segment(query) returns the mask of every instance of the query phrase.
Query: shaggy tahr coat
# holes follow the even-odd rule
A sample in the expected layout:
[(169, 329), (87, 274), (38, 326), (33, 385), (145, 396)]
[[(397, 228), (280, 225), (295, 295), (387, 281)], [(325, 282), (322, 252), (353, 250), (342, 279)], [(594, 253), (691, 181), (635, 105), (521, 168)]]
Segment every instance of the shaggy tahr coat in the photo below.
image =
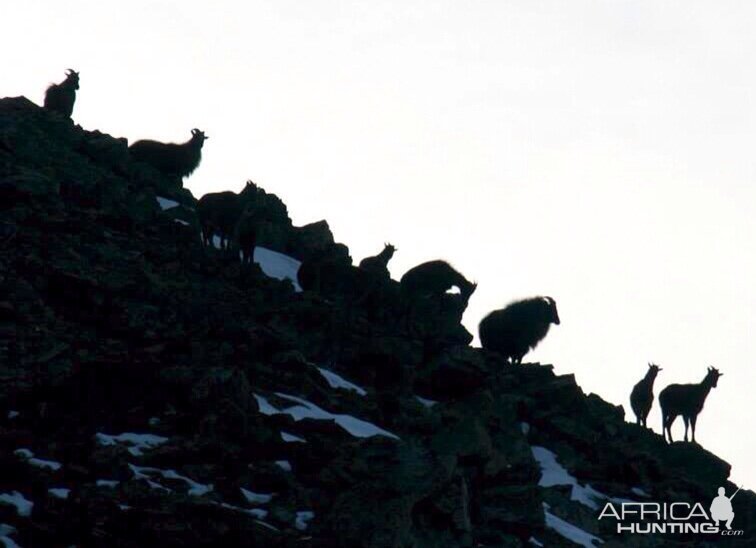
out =
[(69, 68), (66, 72), (66, 77), (64, 81), (58, 84), (53, 84), (48, 87), (45, 94), (44, 104), (44, 108), (51, 111), (59, 113), (67, 117), (71, 117), (76, 97), (76, 92), (79, 88), (79, 73)]
[(200, 129), (193, 129), (191, 140), (181, 144), (159, 142), (151, 140), (141, 140), (132, 144), (129, 149), (133, 159), (148, 164), (165, 175), (178, 177), (182, 178), (191, 174), (198, 166), (201, 160), (201, 152), (204, 141), (209, 138)]
[(405, 295), (411, 298), (436, 297), (443, 295), (454, 287), (458, 288), (463, 299), (466, 303), (478, 285), (471, 282), (443, 260), (433, 260), (416, 266), (405, 273), (400, 280), (401, 288)]
[(506, 307), (489, 313), (479, 324), (479, 337), (483, 348), (498, 352), (513, 363), (521, 363), (523, 357), (531, 350), (547, 335), (551, 324), (559, 325), (560, 321), (555, 301), (550, 297), (535, 297), (512, 303)]

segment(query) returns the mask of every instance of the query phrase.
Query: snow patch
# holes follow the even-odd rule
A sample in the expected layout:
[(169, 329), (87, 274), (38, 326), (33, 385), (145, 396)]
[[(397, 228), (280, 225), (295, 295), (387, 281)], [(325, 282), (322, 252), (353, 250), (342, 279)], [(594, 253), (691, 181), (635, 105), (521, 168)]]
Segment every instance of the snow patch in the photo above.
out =
[(105, 446), (110, 446), (119, 444), (129, 445), (128, 452), (135, 456), (142, 456), (144, 451), (152, 449), (170, 440), (168, 438), (152, 434), (127, 433), (116, 435), (109, 435), (102, 433), (96, 433), (95, 436), (99, 444)]
[(21, 448), (14, 451), (14, 454), (26, 460), (31, 465), (36, 467), (49, 469), (55, 471), (61, 468), (62, 464), (56, 461), (34, 458), (34, 453), (28, 449), (25, 448)]
[(253, 261), (259, 265), (262, 270), (267, 276), (281, 280), (287, 279), (292, 281), (296, 292), (301, 292), (303, 288), (299, 285), (297, 275), (301, 262), (289, 256), (263, 247), (256, 246), (253, 255)]
[(314, 512), (310, 511), (299, 511), (296, 513), (295, 526), (298, 530), (303, 531), (308, 528), (308, 522), (314, 518)]
[(605, 541), (552, 514), (548, 510), (549, 506), (543, 502), (546, 527), (552, 529), (563, 537), (586, 548), (591, 548), (595, 547), (594, 542), (601, 543)]
[(277, 460), (279, 461), (275, 461), (275, 466), (276, 465), (285, 471), (290, 472), (292, 471), (292, 467), (290, 462), (287, 460)]
[(170, 199), (159, 196), (157, 196), (156, 199), (158, 203), (162, 210), (166, 210), (171, 209), (178, 206), (179, 204), (178, 202)]
[(18, 532), (16, 528), (8, 524), (0, 523), (0, 543), (6, 548), (20, 548), (8, 535)]
[(634, 487), (630, 489), (632, 493), (638, 496), (646, 498), (650, 498), (650, 495), (640, 487)]
[(7, 418), (11, 420), (16, 418), (20, 416), (20, 414), (18, 411), (14, 410), (10, 410), (9, 412), (8, 410)]
[[(298, 271), (301, 265), (301, 261), (287, 255), (262, 247), (258, 246), (254, 248), (253, 257), (253, 261), (258, 264), (265, 275), (280, 280), (290, 280), (292, 283), (296, 292), (301, 292), (302, 289), (298, 282)], [(211, 245), (217, 249), (221, 249), (221, 240), (219, 235), (213, 235), (211, 239)]]
[(289, 414), (296, 422), (306, 418), (317, 420), (331, 420), (355, 437), (362, 438), (378, 435), (399, 439), (397, 436), (373, 424), (356, 418), (350, 415), (331, 413), (320, 408), (307, 400), (279, 392), (275, 392), (276, 396), (300, 404), (285, 409), (279, 410), (272, 405), (264, 397), (254, 394), (261, 412), (266, 415), (281, 414)]
[(281, 431), (280, 433), (283, 441), (291, 443), (292, 442), (299, 442), (306, 443), (306, 440), (302, 438), (289, 433), (284, 431)]
[(323, 376), (332, 388), (351, 390), (362, 396), (366, 396), (367, 392), (359, 386), (347, 380), (335, 373), (325, 368), (317, 367), (318, 370)]
[(53, 496), (60, 499), (67, 499), (70, 493), (70, 489), (64, 488), (51, 488), (47, 491)]
[(268, 494), (262, 493), (256, 493), (243, 488), (240, 488), (241, 493), (250, 504), (266, 504), (270, 502), (273, 497), (272, 493)]
[(185, 476), (178, 474), (175, 470), (169, 469), (165, 470), (152, 467), (141, 467), (129, 463), (128, 465), (134, 474), (135, 479), (146, 479), (151, 487), (170, 491), (172, 490), (152, 481), (150, 474), (158, 475), (165, 479), (170, 479), (183, 481), (189, 487), (188, 494), (194, 496), (203, 496), (214, 489), (213, 484), (201, 484)]
[(256, 522), (257, 523), (267, 528), (276, 532), (280, 532), (280, 530), (272, 525), (264, 521), (260, 520), (255, 520)]
[(530, 426), (527, 422), (521, 422), (519, 423), (522, 434), (526, 436), (529, 434), (530, 430)]
[(576, 479), (566, 471), (567, 470), (558, 463), (555, 453), (541, 446), (532, 446), (531, 449), (533, 456), (539, 463), (542, 473), (539, 485), (545, 487), (557, 485), (572, 485), (577, 483)]
[(534, 537), (531, 536), (528, 540), (529, 543), (535, 546), (539, 547), (543, 547), (545, 545), (539, 541)]
[(143, 472), (150, 471), (145, 467), (141, 467), (130, 464), (128, 464), (134, 476), (134, 479), (142, 479), (146, 480), (149, 486), (154, 489), (158, 490), (162, 490), (172, 492), (172, 489), (167, 488), (156, 482), (152, 481), (151, 477)]
[(608, 500), (615, 503), (632, 502), (626, 499), (616, 498), (606, 495), (594, 489), (588, 484), (584, 485), (580, 485), (576, 478), (567, 472), (567, 470), (558, 462), (555, 454), (544, 447), (536, 446), (532, 446), (531, 450), (534, 457), (539, 463), (541, 470), (541, 477), (539, 481), (539, 486), (545, 487), (549, 487), (557, 485), (568, 485), (572, 487), (571, 494), (571, 500), (576, 501), (594, 510), (598, 510), (600, 506), (597, 500)]
[(416, 395), (415, 397), (417, 401), (427, 408), (431, 408), (439, 402), (433, 400), (427, 399)]
[(247, 514), (259, 519), (264, 519), (268, 515), (268, 511), (263, 509), (253, 508), (255, 509), (247, 509), (236, 506), (223, 502), (218, 505), (224, 508), (229, 509)]
[(96, 481), (96, 486), (99, 487), (116, 488), (119, 484), (120, 482), (116, 480), (110, 480), (100, 479)]
[(19, 491), (14, 491), (11, 493), (0, 493), (0, 503), (4, 503), (15, 506), (18, 515), (25, 517), (30, 516), (34, 503), (25, 498)]
[(273, 406), (269, 402), (265, 397), (255, 394), (253, 395), (257, 402), (260, 413), (269, 416), (282, 413)]
[(174, 218), (174, 222), (178, 223), (185, 226), (189, 226), (190, 224), (190, 223), (184, 220), (178, 218)]
[(30, 458), (27, 462), (31, 465), (36, 467), (41, 468), (49, 469), (54, 471), (59, 470), (62, 466), (62, 464), (56, 461), (40, 459), (36, 458)]

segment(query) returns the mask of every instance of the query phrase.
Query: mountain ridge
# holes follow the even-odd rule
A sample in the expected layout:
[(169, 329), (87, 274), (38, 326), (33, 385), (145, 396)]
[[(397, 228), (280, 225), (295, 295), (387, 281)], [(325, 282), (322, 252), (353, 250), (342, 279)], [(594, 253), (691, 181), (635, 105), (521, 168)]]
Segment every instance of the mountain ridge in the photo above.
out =
[[(744, 489), (732, 501), (741, 538), (694, 534), (618, 535), (615, 523), (597, 517), (607, 501), (678, 501), (707, 506), (721, 485), (732, 494), (728, 464), (699, 446), (681, 443), (666, 445), (659, 435), (624, 421), (624, 410), (580, 389), (573, 375), (555, 375), (550, 365), (508, 365), (496, 354), (468, 346), (472, 337), (459, 322), (461, 313), (454, 298), (423, 303), (408, 321), (393, 281), (374, 298), (359, 301), (338, 295), (296, 290), (292, 282), (265, 273), (274, 252), (298, 262), (311, 259), (326, 250), (340, 248), (325, 221), (296, 228), (290, 219), (268, 227), (257, 243), (269, 252), (260, 264), (242, 265), (237, 257), (201, 246), (195, 197), (179, 183), (131, 160), (125, 140), (82, 128), (21, 98), (0, 99), (0, 463), (0, 536), (21, 546), (404, 546), (570, 546), (602, 541), (608, 546), (752, 545), (756, 539), (756, 495)], [(283, 202), (269, 193), (278, 209)]]

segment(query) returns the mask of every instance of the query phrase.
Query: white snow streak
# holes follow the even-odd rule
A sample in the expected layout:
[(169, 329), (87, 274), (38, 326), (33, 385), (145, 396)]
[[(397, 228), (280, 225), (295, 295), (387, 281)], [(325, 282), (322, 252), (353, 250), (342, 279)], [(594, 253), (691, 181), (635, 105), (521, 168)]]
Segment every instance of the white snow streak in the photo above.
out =
[(296, 528), (301, 531), (305, 530), (308, 526), (308, 522), (314, 518), (314, 512), (310, 511), (299, 511), (296, 513), (295, 526)]
[(359, 386), (347, 380), (335, 373), (325, 368), (317, 367), (318, 370), (323, 376), (332, 388), (351, 390), (362, 396), (366, 396), (367, 392)]
[(25, 517), (30, 516), (34, 503), (26, 498), (19, 491), (14, 491), (11, 493), (0, 493), (0, 503), (6, 503), (15, 506), (18, 515)]
[(609, 500), (616, 503), (629, 502), (633, 502), (625, 499), (610, 497), (594, 489), (588, 484), (584, 485), (580, 485), (576, 478), (567, 472), (567, 470), (559, 464), (555, 454), (544, 447), (536, 446), (532, 446), (531, 450), (534, 457), (539, 463), (542, 474), (538, 486), (547, 487), (558, 485), (568, 485), (572, 487), (571, 494), (571, 499), (595, 510), (599, 510), (599, 504), (596, 500)]
[(179, 474), (175, 471), (171, 469), (164, 470), (152, 467), (142, 467), (131, 464), (129, 465), (136, 479), (146, 479), (151, 486), (156, 489), (162, 489), (170, 491), (170, 489), (152, 481), (150, 474), (158, 475), (165, 479), (170, 479), (183, 481), (189, 487), (188, 494), (194, 496), (201, 496), (206, 494), (214, 489), (213, 484), (201, 484), (185, 476)]
[(254, 262), (258, 264), (262, 270), (267, 276), (281, 280), (287, 279), (292, 282), (296, 292), (303, 291), (298, 282), (298, 271), (301, 265), (301, 262), (287, 255), (258, 246), (254, 249), (253, 258)]
[(40, 468), (49, 469), (55, 471), (61, 468), (62, 464), (56, 461), (35, 458), (33, 452), (25, 448), (21, 448), (14, 451), (15, 455), (27, 460), (30, 465)]
[(283, 441), (286, 442), (290, 443), (297, 442), (306, 443), (305, 439), (289, 433), (284, 431), (281, 431), (280, 433)]
[(300, 404), (280, 410), (271, 405), (264, 397), (254, 394), (261, 412), (266, 415), (281, 414), (287, 414), (293, 417), (296, 422), (306, 418), (318, 420), (331, 420), (355, 437), (363, 438), (378, 435), (399, 439), (397, 436), (370, 423), (346, 414), (337, 414), (331, 413), (304, 399), (278, 392), (275, 396)]
[(427, 399), (416, 395), (415, 397), (417, 401), (421, 403), (424, 407), (429, 408), (430, 408), (437, 404), (438, 402), (433, 400)]
[(270, 502), (273, 497), (272, 493), (268, 494), (264, 493), (256, 493), (243, 488), (240, 488), (241, 493), (250, 504), (265, 504)]
[(156, 199), (162, 210), (166, 210), (171, 209), (178, 206), (179, 204), (178, 202), (161, 196), (157, 196)]
[(110, 446), (118, 444), (123, 444), (128, 446), (128, 452), (135, 456), (142, 456), (144, 451), (152, 449), (170, 440), (168, 438), (152, 434), (140, 434), (127, 432), (117, 435), (109, 435), (102, 433), (96, 433), (95, 436), (99, 444), (105, 446)]

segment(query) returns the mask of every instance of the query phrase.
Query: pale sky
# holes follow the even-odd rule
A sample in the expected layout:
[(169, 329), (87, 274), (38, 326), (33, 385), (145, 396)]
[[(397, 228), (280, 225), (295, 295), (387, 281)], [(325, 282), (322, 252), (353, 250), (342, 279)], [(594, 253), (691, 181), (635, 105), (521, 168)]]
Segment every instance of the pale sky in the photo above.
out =
[[(756, 450), (751, 413), (756, 412), (753, 326), (756, 319), (756, 227), (751, 214), (755, 208), (756, 76), (756, 6), (753, 2), (647, 1), (326, 1), (49, 1), (27, 0), (3, 5), (0, 44), (5, 59), (0, 96), (24, 95), (40, 104), (47, 84), (61, 80), (67, 67), (81, 71), (81, 85), (73, 117), (83, 127), (125, 137), (185, 141), (195, 126), (209, 134), (200, 168), (184, 183), (198, 197), (207, 191), (240, 190), (248, 178), (283, 198), (296, 225), (327, 218), (338, 240), (348, 244), (355, 260), (378, 252), (386, 240), (399, 248), (390, 268), (395, 278), (420, 261), (444, 257), (479, 285), (464, 319), (472, 333), (482, 315), (515, 299), (540, 294), (556, 298), (562, 322), (526, 360), (554, 363), (557, 373), (574, 373), (583, 389), (624, 407), (632, 420), (627, 395), (652, 360), (662, 366), (655, 393), (670, 383), (700, 382), (710, 364), (725, 372), (698, 419), (698, 442), (733, 465), (732, 480), (756, 487)], [(648, 422), (659, 433), (661, 420), (656, 403)], [(677, 419), (675, 437), (682, 438), (682, 419)]]

